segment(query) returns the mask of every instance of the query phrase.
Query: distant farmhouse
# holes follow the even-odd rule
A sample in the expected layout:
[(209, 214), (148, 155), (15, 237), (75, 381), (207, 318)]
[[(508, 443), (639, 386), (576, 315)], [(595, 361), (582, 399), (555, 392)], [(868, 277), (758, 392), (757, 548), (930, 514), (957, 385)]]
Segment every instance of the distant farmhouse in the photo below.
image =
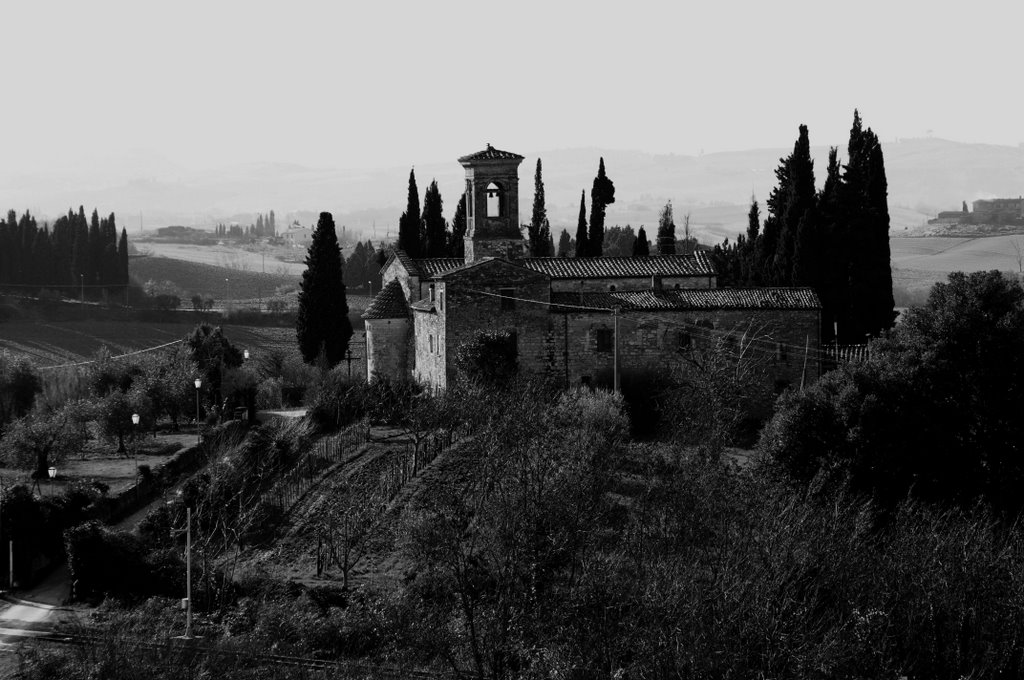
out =
[(311, 243), (312, 239), (312, 228), (296, 225), (292, 225), (280, 235), (286, 245), (290, 247), (307, 249)]
[(383, 286), (363, 315), (366, 322), (367, 372), (370, 380), (380, 376), (415, 379), (435, 389), (444, 390), (453, 377), (455, 349), (481, 331), (507, 332), (515, 339), (520, 372), (551, 377), (568, 385), (610, 382), (617, 326), (620, 372), (666, 369), (690, 348), (719, 342), (737, 351), (755, 352), (768, 360), (774, 388), (814, 380), (819, 375), (820, 303), (812, 288), (718, 288), (716, 272), (706, 254), (641, 257), (573, 258), (526, 258), (526, 244), (519, 227), (518, 168), (524, 156), (489, 147), (458, 159), (465, 171), (468, 201), (465, 258), (412, 258), (399, 249), (390, 256), (383, 269)]
[(962, 211), (944, 211), (939, 213), (936, 219), (929, 220), (928, 224), (966, 224), (989, 225), (1024, 225), (1024, 196), (1016, 199), (1004, 198), (976, 200), (972, 202), (972, 212), (967, 212), (965, 202)]

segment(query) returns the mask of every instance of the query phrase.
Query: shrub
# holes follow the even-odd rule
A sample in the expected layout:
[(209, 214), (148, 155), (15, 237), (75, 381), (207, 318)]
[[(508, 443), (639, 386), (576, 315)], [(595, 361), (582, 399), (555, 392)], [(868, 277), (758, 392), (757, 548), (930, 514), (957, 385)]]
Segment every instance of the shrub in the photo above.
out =
[(259, 383), (257, 390), (256, 401), (257, 408), (262, 409), (278, 409), (283, 407), (282, 386), (282, 382), (280, 378), (267, 378)]

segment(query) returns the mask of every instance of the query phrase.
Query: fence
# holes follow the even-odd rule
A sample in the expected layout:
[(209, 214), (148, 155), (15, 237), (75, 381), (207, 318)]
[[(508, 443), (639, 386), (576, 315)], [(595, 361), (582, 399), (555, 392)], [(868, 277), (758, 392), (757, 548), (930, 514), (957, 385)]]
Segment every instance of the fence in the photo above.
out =
[(270, 493), (283, 511), (295, 504), (317, 480), (319, 473), (334, 464), (344, 462), (346, 451), (350, 451), (366, 441), (366, 428), (361, 424), (356, 424), (342, 433), (319, 440), (310, 450), (303, 454), (294, 468), (283, 477)]

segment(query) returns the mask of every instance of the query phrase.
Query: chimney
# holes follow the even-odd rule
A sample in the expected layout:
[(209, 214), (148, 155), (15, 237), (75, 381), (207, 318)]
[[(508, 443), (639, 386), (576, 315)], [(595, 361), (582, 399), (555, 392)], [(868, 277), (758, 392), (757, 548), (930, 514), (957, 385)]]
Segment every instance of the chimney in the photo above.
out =
[(662, 278), (660, 274), (656, 273), (651, 276), (651, 287), (652, 291), (662, 291)]

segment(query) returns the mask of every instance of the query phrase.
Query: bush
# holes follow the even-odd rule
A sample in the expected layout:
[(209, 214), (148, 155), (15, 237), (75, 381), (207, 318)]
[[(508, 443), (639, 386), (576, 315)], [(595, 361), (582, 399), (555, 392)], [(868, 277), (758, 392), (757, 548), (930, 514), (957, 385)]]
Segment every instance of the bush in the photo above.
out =
[(65, 531), (65, 543), (71, 577), (75, 585), (75, 596), (80, 599), (98, 595), (113, 595), (124, 598), (135, 598), (152, 595), (178, 595), (184, 586), (184, 565), (175, 551), (150, 551), (142, 539), (128, 532), (115, 532), (105, 528), (98, 521), (91, 521)]
[(283, 407), (283, 401), (282, 382), (280, 378), (267, 378), (260, 382), (257, 389), (256, 402), (257, 408), (262, 409), (279, 409)]

